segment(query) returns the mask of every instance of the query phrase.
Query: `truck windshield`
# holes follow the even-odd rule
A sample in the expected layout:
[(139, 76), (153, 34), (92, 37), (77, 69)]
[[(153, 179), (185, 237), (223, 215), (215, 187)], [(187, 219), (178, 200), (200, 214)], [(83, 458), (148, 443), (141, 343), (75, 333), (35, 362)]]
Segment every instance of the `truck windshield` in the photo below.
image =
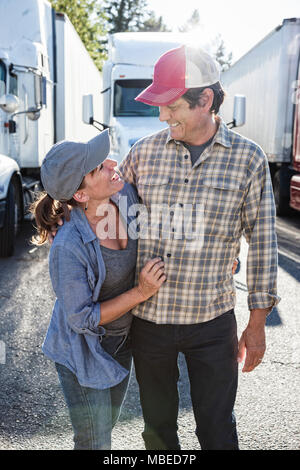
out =
[(153, 82), (149, 79), (150, 80), (144, 79), (126, 79), (115, 81), (114, 90), (114, 116), (124, 117), (127, 116), (154, 117), (159, 117), (159, 107), (150, 106), (140, 102), (135, 101), (134, 99), (138, 94)]
[(6, 70), (5, 66), (1, 60), (0, 62), (0, 96), (2, 96), (6, 91), (6, 85), (5, 87), (6, 81)]

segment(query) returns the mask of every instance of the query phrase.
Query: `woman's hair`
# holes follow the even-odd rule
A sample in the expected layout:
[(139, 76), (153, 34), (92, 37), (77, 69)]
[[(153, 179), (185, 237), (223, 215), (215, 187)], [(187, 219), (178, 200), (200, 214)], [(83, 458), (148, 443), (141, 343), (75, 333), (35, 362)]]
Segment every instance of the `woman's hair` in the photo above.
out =
[[(57, 226), (59, 219), (63, 218), (68, 222), (70, 219), (70, 213), (69, 206), (74, 207), (78, 206), (77, 201), (72, 197), (69, 201), (63, 202), (55, 200), (48, 194), (46, 192), (42, 192), (30, 207), (30, 212), (34, 215), (36, 223), (37, 235), (32, 237), (31, 242), (36, 245), (44, 245), (48, 240), (48, 235), (53, 227)], [(84, 185), (83, 181), (78, 189), (83, 189), (85, 185)]]
[(206, 87), (191, 88), (182, 96), (189, 104), (191, 109), (193, 109), (200, 104), (199, 100), (201, 95), (206, 88), (210, 88), (214, 93), (214, 97), (212, 105), (209, 112), (217, 114), (221, 105), (224, 101), (225, 93), (219, 81), (214, 84)]

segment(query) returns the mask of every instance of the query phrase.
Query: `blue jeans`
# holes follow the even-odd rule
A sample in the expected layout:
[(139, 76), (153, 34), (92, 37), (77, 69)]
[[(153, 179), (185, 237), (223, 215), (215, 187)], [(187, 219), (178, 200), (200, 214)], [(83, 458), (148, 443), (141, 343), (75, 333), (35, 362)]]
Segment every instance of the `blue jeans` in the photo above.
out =
[[(68, 408), (74, 434), (74, 450), (107, 450), (111, 449), (111, 432), (118, 419), (128, 386), (130, 373), (120, 384), (107, 389), (101, 390), (80, 386), (76, 376), (67, 368), (61, 364), (55, 363), (60, 382)], [(130, 371), (132, 362), (131, 348), (128, 338), (123, 345), (124, 337), (104, 337), (102, 345), (123, 367)]]
[(176, 450), (180, 448), (177, 432), (177, 422), (179, 403), (177, 384), (179, 377), (179, 373), (177, 361), (179, 352), (184, 354), (188, 371), (192, 404), (196, 423), (196, 434), (203, 450), (238, 450), (238, 441), (233, 408), (236, 396), (238, 375), (236, 322), (233, 309), (212, 320), (204, 323), (188, 325), (155, 324), (135, 317), (131, 328), (132, 344), (136, 376), (139, 386), (141, 403), (145, 425), (143, 436), (146, 450)]

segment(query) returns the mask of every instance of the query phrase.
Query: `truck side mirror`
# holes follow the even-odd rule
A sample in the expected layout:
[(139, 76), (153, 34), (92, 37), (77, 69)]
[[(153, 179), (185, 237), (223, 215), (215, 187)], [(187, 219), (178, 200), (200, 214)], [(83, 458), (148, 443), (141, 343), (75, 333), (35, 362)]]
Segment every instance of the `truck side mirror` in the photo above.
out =
[(93, 118), (93, 95), (89, 94), (90, 95), (85, 95), (83, 96), (82, 105), (82, 119), (84, 123), (89, 124), (93, 124), (94, 119)]
[(34, 78), (35, 99), (36, 106), (39, 110), (42, 106), (47, 104), (46, 101), (46, 77), (44, 77), (40, 75), (35, 75)]
[(243, 95), (235, 95), (234, 97), (234, 101), (233, 122), (233, 127), (239, 127), (244, 125), (246, 121), (246, 97)]
[(13, 113), (17, 110), (19, 106), (19, 102), (18, 98), (14, 95), (10, 94), (5, 94), (7, 95), (2, 95), (0, 98), (0, 108), (5, 112), (9, 113)]
[(38, 109), (31, 107), (33, 108), (29, 108), (26, 113), (28, 117), (31, 121), (35, 121), (39, 119), (40, 117), (40, 109)]

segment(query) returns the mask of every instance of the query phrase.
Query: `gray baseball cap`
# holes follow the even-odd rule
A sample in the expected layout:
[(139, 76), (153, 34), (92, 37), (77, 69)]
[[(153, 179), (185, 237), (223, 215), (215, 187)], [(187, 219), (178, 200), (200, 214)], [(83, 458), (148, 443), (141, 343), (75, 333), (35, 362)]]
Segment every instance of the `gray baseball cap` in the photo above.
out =
[(43, 160), (41, 168), (41, 180), (45, 191), (54, 199), (64, 202), (71, 199), (80, 186), (84, 177), (106, 159), (110, 150), (109, 130), (107, 129), (89, 141), (85, 143), (69, 141), (65, 140), (57, 143), (52, 147)]

